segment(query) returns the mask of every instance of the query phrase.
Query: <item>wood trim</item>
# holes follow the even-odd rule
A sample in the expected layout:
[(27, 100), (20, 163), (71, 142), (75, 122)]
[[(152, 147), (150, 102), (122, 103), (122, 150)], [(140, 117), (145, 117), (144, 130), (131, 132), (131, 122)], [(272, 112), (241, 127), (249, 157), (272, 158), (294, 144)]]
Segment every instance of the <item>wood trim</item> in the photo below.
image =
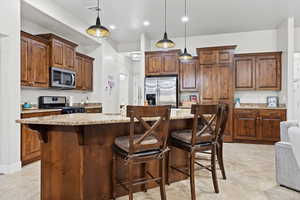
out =
[(33, 35), (24, 31), (21, 31), (21, 37), (25, 37), (31, 39), (45, 44), (48, 45), (50, 44), (49, 40), (43, 38), (35, 35)]
[(198, 53), (199, 50), (203, 51), (204, 50), (223, 50), (234, 49), (232, 50), (236, 49), (237, 45), (231, 45), (227, 46), (223, 46), (209, 47), (198, 48), (196, 49)]
[(40, 34), (36, 35), (36, 36), (44, 38), (50, 40), (55, 39), (67, 44), (73, 47), (77, 47), (79, 45), (77, 44), (72, 42), (61, 37), (51, 33), (46, 33), (48, 34)]
[(251, 56), (263, 56), (272, 55), (276, 55), (276, 54), (280, 56), (282, 55), (282, 52), (280, 51), (276, 52), (262, 52), (250, 53), (234, 54), (234, 57), (238, 57)]
[(170, 53), (168, 54), (175, 53), (173, 54), (179, 53), (182, 51), (179, 49), (175, 49), (175, 50), (161, 51), (147, 51), (146, 50), (145, 55), (158, 54), (163, 54)]
[(89, 56), (78, 52), (76, 52), (76, 56), (77, 56), (89, 59), (94, 61), (96, 59), (94, 58)]

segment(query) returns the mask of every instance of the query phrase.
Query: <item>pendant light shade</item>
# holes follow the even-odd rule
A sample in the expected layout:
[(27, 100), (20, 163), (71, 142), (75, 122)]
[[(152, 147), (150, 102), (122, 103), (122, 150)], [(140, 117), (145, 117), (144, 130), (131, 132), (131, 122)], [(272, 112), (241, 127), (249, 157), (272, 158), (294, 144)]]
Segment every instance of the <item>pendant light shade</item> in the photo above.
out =
[[(192, 55), (187, 52), (187, 47), (186, 49), (187, 44), (186, 46), (187, 42), (186, 43), (187, 39), (187, 22), (185, 22), (185, 46), (184, 50), (182, 54), (180, 54), (179, 59), (184, 62), (184, 61), (188, 61), (192, 59), (193, 59)], [(187, 9), (186, 0), (185, 1), (185, 16), (187, 16)]]
[(165, 32), (162, 40), (160, 40), (156, 43), (156, 47), (159, 48), (161, 48), (166, 49), (175, 47), (175, 43), (171, 40), (168, 38), (167, 31), (167, 4), (166, 0), (165, 1)]
[(179, 58), (181, 61), (185, 61), (193, 59), (193, 56), (192, 55), (188, 53), (186, 48), (184, 48), (184, 52), (181, 54), (180, 54)]
[(164, 35), (163, 39), (159, 41), (156, 43), (156, 47), (161, 48), (166, 48), (164, 49), (168, 48), (172, 48), (175, 47), (175, 43), (172, 41), (168, 39), (167, 32), (165, 32)]
[(96, 20), (96, 24), (89, 27), (86, 31), (89, 35), (96, 37), (105, 38), (105, 37), (109, 37), (110, 35), (110, 31), (105, 27), (101, 25), (100, 17), (99, 14), (100, 10), (99, 5), (99, 0), (98, 1), (98, 15)]

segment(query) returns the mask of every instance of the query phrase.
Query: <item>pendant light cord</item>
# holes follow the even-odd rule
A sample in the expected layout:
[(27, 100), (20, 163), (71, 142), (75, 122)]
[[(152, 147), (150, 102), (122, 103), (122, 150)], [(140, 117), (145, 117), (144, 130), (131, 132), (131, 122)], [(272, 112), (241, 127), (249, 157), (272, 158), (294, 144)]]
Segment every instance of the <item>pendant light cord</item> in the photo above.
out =
[(167, 32), (167, 0), (165, 0), (165, 32)]
[(99, 18), (100, 13), (100, 9), (99, 0), (97, 2), (97, 6), (98, 16)]
[[(185, 22), (185, 49), (187, 45), (187, 22)], [(187, 0), (185, 0), (185, 17), (187, 17)]]

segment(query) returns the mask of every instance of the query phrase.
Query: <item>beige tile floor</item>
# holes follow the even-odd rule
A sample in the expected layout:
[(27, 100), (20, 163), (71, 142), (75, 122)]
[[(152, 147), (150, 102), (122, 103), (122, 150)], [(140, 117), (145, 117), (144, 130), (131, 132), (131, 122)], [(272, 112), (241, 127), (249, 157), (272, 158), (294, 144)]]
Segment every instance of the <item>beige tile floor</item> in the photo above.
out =
[[(281, 187), (276, 184), (275, 177), (274, 152), (274, 146), (262, 145), (238, 144), (225, 144), (225, 161), (228, 179), (223, 181), (219, 173), (219, 178), (220, 194), (214, 194), (210, 174), (206, 171), (202, 170), (197, 172), (196, 185), (197, 196), (199, 200), (300, 200), (300, 193)], [(9, 175), (0, 175), (0, 200), (39, 200), (40, 184), (40, 163), (38, 162), (23, 168), (21, 172)], [(170, 200), (186, 200), (190, 199), (190, 195), (189, 180), (167, 185), (167, 198)], [(133, 197), (137, 200), (160, 200), (159, 189), (152, 189), (145, 193), (138, 193)], [(125, 200), (129, 198), (123, 197), (117, 200)]]

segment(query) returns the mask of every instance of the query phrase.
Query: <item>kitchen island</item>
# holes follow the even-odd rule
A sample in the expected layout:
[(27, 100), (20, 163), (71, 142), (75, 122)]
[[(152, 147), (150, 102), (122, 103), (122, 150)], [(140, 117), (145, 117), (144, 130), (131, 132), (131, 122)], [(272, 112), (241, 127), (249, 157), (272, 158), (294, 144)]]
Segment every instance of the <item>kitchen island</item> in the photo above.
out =
[[(32, 129), (38, 132), (41, 143), (41, 200), (103, 200), (110, 199), (112, 191), (111, 173), (112, 167), (112, 146), (116, 137), (121, 136), (128, 135), (130, 119), (118, 114), (79, 113), (81, 114), (76, 114), (52, 116), (31, 118), (16, 121), (22, 124), (26, 124)], [(189, 114), (190, 110), (172, 110), (170, 125), (170, 131), (188, 128), (191, 128), (193, 115)], [(171, 164), (178, 167), (183, 167), (188, 165), (188, 158), (186, 153), (176, 149), (172, 149), (170, 159)], [(179, 181), (188, 178), (175, 170), (170, 170), (170, 182)], [(127, 170), (125, 165), (117, 170), (117, 176), (120, 180), (126, 178)], [(149, 170), (153, 175), (157, 175), (157, 164), (154, 160), (149, 166)], [(135, 177), (142, 177), (144, 172), (142, 166), (137, 165), (135, 169)], [(117, 196), (122, 196), (128, 193), (121, 187), (117, 189)], [(142, 186), (136, 186), (133, 191), (142, 191)], [(149, 183), (147, 187), (152, 188), (158, 185), (155, 183)], [(152, 121), (154, 118), (145, 118), (146, 121)], [(136, 127), (141, 128), (138, 124)]]

